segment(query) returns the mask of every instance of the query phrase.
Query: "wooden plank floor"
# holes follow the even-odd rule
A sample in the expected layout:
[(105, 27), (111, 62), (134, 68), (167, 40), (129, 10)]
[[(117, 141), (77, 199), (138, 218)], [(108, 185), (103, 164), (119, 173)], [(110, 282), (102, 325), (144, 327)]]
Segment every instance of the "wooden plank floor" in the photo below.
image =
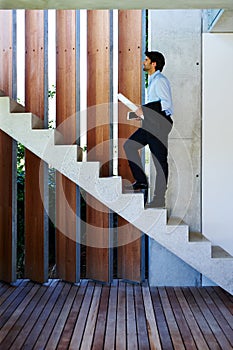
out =
[(131, 349), (135, 350), (176, 349), (201, 349), (219, 349), (228, 350), (233, 349), (233, 297), (218, 287), (207, 287), (203, 288), (189, 287), (157, 287), (149, 288), (146, 282), (141, 285), (132, 285), (115, 279), (111, 285), (103, 285), (84, 280), (77, 286), (57, 280), (51, 280), (45, 285), (39, 285), (27, 280), (19, 280), (14, 287), (0, 282), (0, 350), (33, 349), (79, 349), (112, 350)]

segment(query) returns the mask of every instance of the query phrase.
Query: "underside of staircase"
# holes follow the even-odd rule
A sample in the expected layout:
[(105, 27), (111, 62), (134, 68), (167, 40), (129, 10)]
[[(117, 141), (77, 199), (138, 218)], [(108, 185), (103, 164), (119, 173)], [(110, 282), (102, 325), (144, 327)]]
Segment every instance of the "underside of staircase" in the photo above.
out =
[(78, 185), (84, 190), (146, 234), (198, 271), (217, 284), (232, 294), (233, 294), (233, 257), (220, 247), (213, 246), (209, 240), (204, 237), (201, 233), (195, 233), (189, 232), (189, 227), (177, 218), (167, 218), (167, 210), (154, 208), (144, 209), (144, 203), (143, 194), (139, 193), (122, 193), (122, 179), (118, 176), (109, 177), (107, 178), (99, 177), (99, 172), (100, 166), (99, 162), (85, 162), (79, 161), (80, 157), (80, 148), (76, 145), (62, 145), (62, 137), (57, 130), (49, 129), (41, 129), (41, 120), (30, 113), (25, 113), (24, 108), (13, 100), (0, 93), (0, 129), (17, 141), (24, 145), (28, 149), (51, 166)]

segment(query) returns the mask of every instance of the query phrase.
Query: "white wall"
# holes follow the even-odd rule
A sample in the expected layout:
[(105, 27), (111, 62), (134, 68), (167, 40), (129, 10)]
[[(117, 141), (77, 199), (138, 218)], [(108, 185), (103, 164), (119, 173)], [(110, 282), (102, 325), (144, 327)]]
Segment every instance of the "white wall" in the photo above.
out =
[(203, 230), (203, 234), (215, 244), (221, 246), (230, 253), (233, 254), (233, 153), (233, 50), (233, 34), (211, 34), (203, 34), (203, 139)]
[(167, 196), (167, 201), (168, 214), (180, 218), (189, 225), (191, 231), (198, 232), (201, 230), (201, 210), (200, 208), (201, 196), (200, 192), (201, 154), (201, 64), (202, 38), (201, 40), (202, 22), (202, 10), (151, 10), (149, 20), (150, 29), (149, 36), (150, 49), (160, 51), (165, 55), (166, 63), (163, 73), (169, 78), (171, 84), (174, 104), (174, 113), (173, 118), (174, 122), (173, 129), (169, 137), (169, 178)]
[[(202, 10), (149, 10), (149, 49), (158, 50), (165, 54), (166, 64), (163, 72), (170, 80), (172, 89), (174, 106), (174, 113), (173, 117), (174, 123), (173, 129), (169, 137), (169, 179), (167, 197), (168, 216), (174, 216), (184, 220), (190, 227), (190, 231), (199, 232), (201, 228), (201, 213), (200, 204), (201, 200), (200, 187), (201, 157), (201, 56), (202, 44), (201, 40), (202, 22)], [(157, 243), (153, 239), (149, 239), (149, 285), (159, 286), (164, 285), (169, 286), (200, 286), (202, 279), (200, 273), (193, 269)]]

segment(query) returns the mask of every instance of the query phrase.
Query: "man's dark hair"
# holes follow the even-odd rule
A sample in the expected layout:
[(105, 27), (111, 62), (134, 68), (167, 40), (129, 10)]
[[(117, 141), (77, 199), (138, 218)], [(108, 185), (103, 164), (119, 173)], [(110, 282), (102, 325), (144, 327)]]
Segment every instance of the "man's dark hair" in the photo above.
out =
[(163, 68), (165, 64), (165, 59), (163, 55), (163, 54), (157, 51), (146, 51), (145, 54), (151, 61), (152, 62), (156, 62), (156, 70), (160, 70), (162, 73)]

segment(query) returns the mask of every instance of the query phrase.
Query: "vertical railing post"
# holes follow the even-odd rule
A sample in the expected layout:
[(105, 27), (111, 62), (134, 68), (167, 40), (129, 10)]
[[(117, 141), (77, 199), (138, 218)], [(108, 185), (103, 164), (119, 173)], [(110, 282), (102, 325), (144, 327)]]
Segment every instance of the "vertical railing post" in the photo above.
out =
[[(63, 138), (61, 143), (66, 144), (75, 144), (80, 136), (75, 133), (79, 130), (78, 112), (79, 108), (79, 82), (77, 79), (78, 75), (79, 47), (79, 19), (78, 21), (79, 12), (72, 10), (58, 10), (56, 13), (56, 40), (57, 44), (56, 87), (56, 123), (59, 131)], [(75, 184), (61, 174), (57, 172), (56, 177), (56, 257), (57, 275), (64, 280), (75, 283), (79, 281), (80, 275), (80, 242), (79, 244), (80, 226), (80, 195), (79, 190)]]
[[(48, 277), (48, 233), (47, 214), (44, 212), (47, 205), (46, 201), (48, 200), (45, 188), (47, 188), (47, 165), (31, 152), (27, 149), (25, 152), (25, 277), (41, 283), (47, 281)], [(45, 127), (47, 127), (47, 100), (48, 96), (47, 77), (47, 11), (39, 10), (25, 10), (25, 94), (25, 105), (26, 111), (31, 112), (44, 121)]]
[[(0, 134), (0, 280), (8, 282), (14, 282), (16, 279), (16, 251), (17, 247), (16, 216), (16, 212), (17, 208), (16, 203), (17, 198), (16, 167), (16, 143), (7, 135), (1, 131)], [(16, 34), (15, 11), (7, 10), (0, 10), (0, 90), (3, 91), (5, 95), (15, 98), (16, 94)]]
[[(112, 88), (112, 81), (110, 81), (112, 65), (111, 25), (111, 14), (109, 10), (90, 10), (87, 14), (87, 108), (87, 139), (88, 161), (99, 161), (101, 165), (100, 172), (100, 176), (108, 176), (112, 175), (112, 145), (111, 132), (112, 98), (111, 94)], [(112, 250), (111, 246), (112, 240), (111, 219), (108, 208), (89, 195), (87, 195), (86, 242), (87, 247), (86, 251), (87, 271), (87, 277), (104, 282), (110, 282), (112, 278)]]
[[(119, 76), (118, 91), (126, 96), (136, 104), (141, 105), (141, 82), (142, 60), (142, 14), (141, 10), (119, 10), (119, 66)], [(120, 217), (118, 217), (118, 277), (127, 280), (139, 282), (144, 279), (144, 250), (142, 249), (143, 235), (140, 231)], [(119, 112), (119, 117), (118, 134), (119, 140), (118, 161), (119, 175), (132, 182), (133, 180), (123, 148), (124, 141), (140, 126), (138, 122), (130, 122), (126, 120), (126, 108), (120, 105)]]

